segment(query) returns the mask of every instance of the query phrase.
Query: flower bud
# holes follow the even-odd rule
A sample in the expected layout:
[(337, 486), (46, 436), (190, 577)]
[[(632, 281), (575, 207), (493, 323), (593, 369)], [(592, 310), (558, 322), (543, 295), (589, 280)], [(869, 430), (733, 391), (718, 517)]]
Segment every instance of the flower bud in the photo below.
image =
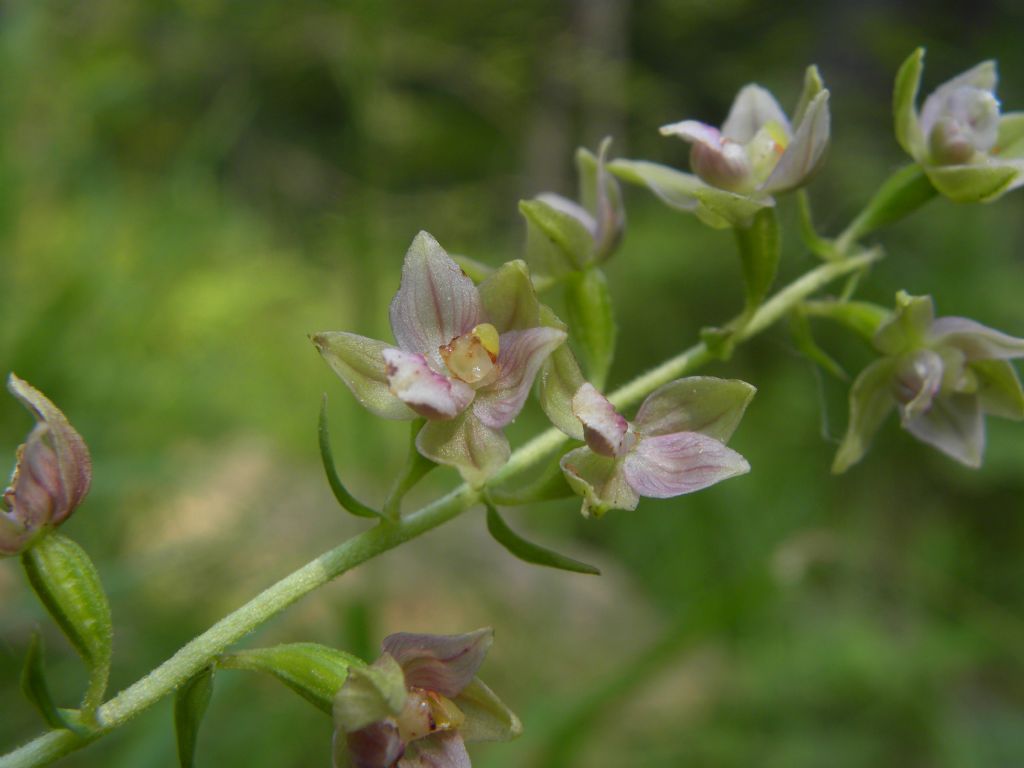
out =
[(88, 491), (91, 480), (91, 462), (87, 446), (62, 413), (48, 398), (12, 373), (8, 380), (8, 388), (35, 416), (37, 423), (22, 446), (18, 449), (16, 465), (8, 487), (0, 500), (0, 555), (14, 555), (26, 550), (39, 535), (60, 525), (81, 502)]

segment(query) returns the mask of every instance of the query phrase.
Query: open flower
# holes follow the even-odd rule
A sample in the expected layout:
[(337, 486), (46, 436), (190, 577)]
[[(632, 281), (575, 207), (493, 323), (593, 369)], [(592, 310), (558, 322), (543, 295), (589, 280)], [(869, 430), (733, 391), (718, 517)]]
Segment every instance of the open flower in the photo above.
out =
[(940, 85), (926, 99), (919, 113), (916, 104), (923, 67), (924, 49), (918, 49), (903, 64), (897, 76), (894, 101), (896, 135), (900, 144), (921, 166), (936, 189), (956, 202), (989, 202), (1024, 184), (1024, 112), (1002, 114), (994, 91), (998, 80), (995, 61), (985, 61)]
[(388, 636), (382, 644), (383, 655), (368, 668), (352, 667), (334, 702), (334, 763), (336, 768), (469, 768), (470, 762), (464, 742), (509, 740), (522, 733), (519, 719), (475, 676), (492, 642), (493, 630), (486, 628), (468, 634), (451, 636), (401, 633)]
[(710, 225), (718, 227), (744, 226), (759, 209), (775, 205), (773, 195), (789, 191), (807, 183), (820, 166), (829, 142), (830, 132), (829, 92), (824, 88), (815, 66), (807, 69), (804, 90), (791, 123), (771, 93), (756, 84), (745, 85), (737, 94), (724, 124), (719, 128), (691, 119), (662, 126), (661, 133), (667, 136), (676, 136), (691, 144), (690, 164), (695, 176), (657, 164), (641, 161), (616, 161), (609, 166), (612, 171), (625, 180), (646, 185), (669, 205), (694, 212)]
[(897, 308), (892, 318), (880, 326), (873, 339), (874, 345), (884, 356), (863, 370), (851, 387), (849, 424), (832, 466), (838, 474), (857, 462), (865, 453), (875, 432), (893, 409), (898, 410), (903, 428), (919, 439), (969, 467), (980, 467), (985, 443), (984, 413), (1020, 420), (1024, 418), (1024, 393), (1010, 359), (1024, 357), (1024, 341), (961, 317), (935, 317), (932, 299), (928, 296), (913, 297), (903, 292), (897, 295)]
[(581, 428), (569, 436), (584, 439), (588, 445), (568, 452), (561, 460), (562, 471), (573, 489), (583, 497), (582, 513), (586, 516), (600, 516), (610, 509), (635, 510), (640, 496), (668, 498), (700, 490), (728, 478), (748, 472), (750, 467), (744, 458), (724, 445), (737, 426), (756, 389), (744, 382), (706, 377), (691, 377), (670, 382), (655, 390), (642, 404), (633, 423), (621, 416), (604, 396), (588, 383), (581, 386), (573, 399), (572, 407)]
[(519, 414), (542, 361), (567, 338), (563, 330), (537, 326), (536, 301), (524, 262), (509, 262), (477, 287), (427, 232), (418, 233), (407, 253), (399, 289), (390, 306), (390, 319), (397, 346), (345, 332), (322, 332), (311, 337), (323, 356), (364, 406), (377, 415), (395, 420), (424, 416), (428, 421), (415, 441), (419, 451), (430, 460), (457, 467), (467, 481), (477, 486), (505, 462), (511, 450), (502, 429)]
[(7, 389), (35, 416), (37, 422), (24, 444), (19, 447), (16, 466), (8, 487), (0, 500), (0, 556), (17, 554), (28, 548), (38, 536), (56, 527), (69, 517), (88, 492), (91, 480), (91, 460), (86, 444), (64, 415), (51, 401), (25, 381), (10, 373)]

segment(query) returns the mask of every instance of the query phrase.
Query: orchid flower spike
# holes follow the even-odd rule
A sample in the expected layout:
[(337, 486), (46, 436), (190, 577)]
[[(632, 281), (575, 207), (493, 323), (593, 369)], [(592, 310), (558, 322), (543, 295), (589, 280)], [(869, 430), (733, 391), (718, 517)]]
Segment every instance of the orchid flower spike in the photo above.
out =
[(36, 422), (25, 443), (18, 448), (16, 466), (8, 487), (0, 500), (0, 556), (17, 554), (30, 547), (37, 538), (64, 522), (83, 500), (90, 487), (92, 470), (89, 452), (85, 442), (63, 414), (46, 396), (12, 373), (8, 379), (8, 390), (34, 415)]
[(468, 634), (451, 636), (399, 633), (384, 639), (382, 656), (369, 667), (352, 667), (334, 702), (334, 768), (471, 768), (465, 741), (505, 741), (520, 735), (522, 728), (520, 721), (476, 675), (493, 640), (493, 630), (486, 628)]
[(319, 351), (364, 407), (385, 419), (411, 419), (421, 415), (428, 420), (415, 441), (420, 454), (436, 462), (456, 467), (468, 483), (478, 486), (506, 462), (511, 451), (502, 429), (519, 414), (542, 362), (567, 338), (563, 329), (539, 327), (538, 304), (524, 262), (509, 262), (476, 287), (429, 233), (418, 233), (407, 253), (399, 289), (390, 306), (390, 322), (397, 344), (393, 345), (345, 332), (322, 332), (311, 336)]
[(697, 491), (734, 476), (746, 473), (750, 468), (746, 459), (724, 445), (737, 426), (755, 391), (754, 387), (742, 381), (702, 377), (693, 377), (669, 382), (653, 392), (642, 404), (633, 423), (621, 416), (604, 396), (588, 383), (581, 386), (573, 399), (573, 409), (580, 426), (572, 437), (585, 440), (586, 446), (568, 452), (561, 460), (562, 470), (571, 487), (583, 497), (583, 516), (600, 516), (610, 509), (635, 510), (641, 496), (667, 498)]
[(961, 463), (976, 468), (982, 463), (985, 440), (984, 413), (1017, 420), (1024, 420), (1024, 392), (1010, 359), (1024, 357), (1024, 339), (1015, 338), (963, 317), (935, 317), (933, 301), (929, 296), (911, 296), (903, 292), (897, 295), (897, 310), (876, 332), (872, 343), (884, 356), (863, 370), (851, 387), (849, 424), (832, 466), (833, 472), (841, 473), (861, 459), (875, 433), (893, 409), (898, 410), (903, 429)]
[(1024, 112), (1002, 113), (995, 92), (998, 77), (995, 61), (985, 61), (943, 83), (926, 98), (919, 113), (916, 104), (923, 68), (924, 49), (918, 49), (903, 64), (897, 76), (894, 98), (895, 128), (898, 141), (922, 168), (937, 191), (957, 202), (989, 202), (1024, 184)]
[(611, 171), (625, 180), (645, 185), (670, 206), (695, 213), (707, 224), (720, 228), (746, 226), (757, 211), (775, 205), (773, 195), (788, 192), (808, 183), (823, 162), (830, 136), (829, 90), (825, 89), (816, 67), (811, 66), (806, 71), (803, 91), (791, 122), (770, 92), (757, 84), (748, 84), (739, 91), (721, 128), (690, 119), (665, 125), (660, 130), (662, 135), (678, 137), (691, 144), (690, 163), (694, 176), (662, 165), (641, 161), (617, 161), (609, 165)]

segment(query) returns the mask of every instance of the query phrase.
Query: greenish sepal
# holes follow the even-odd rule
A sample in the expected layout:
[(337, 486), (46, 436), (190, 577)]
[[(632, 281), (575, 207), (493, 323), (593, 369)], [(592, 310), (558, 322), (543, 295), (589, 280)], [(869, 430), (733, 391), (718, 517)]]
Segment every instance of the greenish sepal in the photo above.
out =
[(705, 223), (714, 228), (723, 229), (739, 226), (747, 226), (754, 215), (762, 209), (774, 206), (774, 201), (770, 196), (754, 197), (746, 196), (709, 186), (694, 175), (685, 173), (670, 167), (646, 161), (616, 160), (608, 165), (608, 170), (624, 181), (645, 186), (670, 207), (694, 213)]
[(896, 310), (879, 327), (872, 340), (875, 347), (884, 354), (893, 356), (917, 349), (926, 344), (928, 332), (935, 318), (934, 303), (930, 296), (913, 296), (902, 290), (896, 294)]
[(600, 575), (600, 570), (593, 566), (563, 555), (528, 541), (517, 534), (508, 526), (494, 507), (487, 505), (487, 527), (492, 537), (514, 556), (528, 563), (584, 574)]
[(533, 271), (541, 275), (562, 276), (583, 268), (590, 262), (594, 245), (593, 235), (578, 219), (539, 200), (528, 200), (519, 202), (519, 208), (527, 223), (526, 261), (531, 265)]
[(458, 732), (466, 742), (482, 741), (508, 741), (521, 735), (523, 727), (519, 719), (498, 697), (489, 687), (476, 677), (460, 692), (455, 702), (466, 718)]
[(199, 728), (212, 696), (214, 672), (213, 666), (208, 666), (191, 678), (176, 691), (174, 703), (174, 717), (177, 746), (180, 768), (193, 768), (194, 758)]
[(262, 672), (272, 675), (326, 714), (331, 714), (335, 697), (345, 681), (350, 668), (367, 666), (361, 659), (336, 649), (313, 643), (293, 643), (222, 654), (217, 660), (217, 665), (222, 668)]
[(382, 514), (359, 501), (348, 491), (337, 472), (330, 441), (327, 412), (327, 394), (323, 393), (318, 421), (318, 442), (324, 471), (333, 494), (341, 507), (356, 516), (367, 518), (383, 518)]
[[(542, 366), (537, 379), (538, 396), (541, 407), (545, 414), (557, 428), (574, 439), (583, 440), (582, 424), (572, 411), (572, 398), (585, 381), (578, 362), (569, 345), (563, 344), (554, 350)], [(563, 330), (568, 328), (548, 306), (542, 304), (540, 314), (540, 323), (546, 327), (553, 327)]]
[(112, 624), (109, 604), (95, 567), (85, 550), (65, 535), (54, 532), (38, 540), (22, 557), (23, 565), (32, 588), (89, 669), (89, 683), (82, 702), (83, 717), (88, 721), (102, 702), (110, 671), (112, 644)]
[(34, 631), (31, 637), (20, 680), (22, 692), (37, 710), (48, 725), (53, 728), (64, 728), (83, 735), (89, 732), (77, 719), (78, 712), (71, 710), (64, 710), (56, 706), (46, 680), (43, 659), (43, 642), (39, 631)]
[(370, 666), (350, 666), (348, 675), (333, 701), (333, 714), (335, 725), (349, 734), (371, 724), (400, 714), (405, 704), (407, 696), (404, 673), (401, 667), (393, 657), (385, 653)]
[(925, 171), (932, 185), (943, 195), (954, 202), (961, 203), (985, 203), (994, 201), (1010, 189), (1023, 171), (1014, 165), (994, 163), (990, 164), (983, 164), (944, 166), (926, 166)]
[(792, 125), (799, 126), (803, 121), (809, 107), (812, 102), (824, 89), (824, 85), (819, 71), (816, 65), (809, 65), (805, 71), (803, 88), (798, 102), (792, 116)]
[(834, 458), (832, 472), (839, 475), (859, 461), (866, 452), (874, 435), (890, 412), (896, 407), (890, 388), (897, 364), (894, 358), (881, 358), (865, 368), (853, 383), (849, 397), (850, 412), (847, 430)]
[(916, 104), (923, 67), (924, 49), (919, 47), (905, 60), (899, 69), (895, 80), (893, 98), (894, 129), (897, 141), (906, 152), (916, 159), (921, 159), (926, 151), (925, 143), (917, 116)]
[(456, 262), (466, 275), (476, 283), (480, 283), (496, 271), (493, 267), (484, 263), (464, 255), (456, 254), (449, 254), (452, 259)]
[(975, 374), (978, 380), (977, 394), (982, 408), (986, 413), (1018, 421), (1024, 420), (1024, 391), (1013, 364), (1007, 360), (992, 359), (973, 360), (969, 365), (970, 370)]
[(600, 268), (592, 267), (582, 272), (570, 275), (565, 283), (565, 299), (569, 322), (570, 333), (582, 356), (587, 372), (587, 377), (598, 389), (603, 388), (614, 357), (617, 328), (614, 317), (612, 301), (606, 277)]

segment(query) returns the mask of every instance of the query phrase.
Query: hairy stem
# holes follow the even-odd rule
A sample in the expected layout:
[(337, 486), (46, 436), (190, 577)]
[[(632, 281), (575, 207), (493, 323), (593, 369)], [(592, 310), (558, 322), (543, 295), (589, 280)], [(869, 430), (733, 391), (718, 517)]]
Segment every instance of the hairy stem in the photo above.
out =
[[(356, 566), (453, 519), (480, 501), (485, 489), (474, 489), (464, 484), (439, 499), (397, 521), (385, 521), (335, 547), (277, 582), (181, 648), (168, 660), (104, 704), (97, 712), (98, 729), (84, 737), (67, 730), (53, 730), (0, 758), (0, 768), (31, 768), (46, 765), (84, 746), (117, 727), (178, 688), (238, 640), (309, 593)], [(872, 250), (844, 260), (825, 264), (801, 276), (760, 307), (738, 334), (737, 343), (751, 338), (788, 313), (793, 307), (839, 277), (861, 270), (880, 257), (880, 251)], [(621, 409), (632, 405), (658, 387), (714, 359), (701, 342), (642, 375), (610, 395), (612, 402)], [(489, 481), (497, 485), (539, 462), (562, 446), (569, 438), (551, 427), (515, 451), (506, 465)]]

